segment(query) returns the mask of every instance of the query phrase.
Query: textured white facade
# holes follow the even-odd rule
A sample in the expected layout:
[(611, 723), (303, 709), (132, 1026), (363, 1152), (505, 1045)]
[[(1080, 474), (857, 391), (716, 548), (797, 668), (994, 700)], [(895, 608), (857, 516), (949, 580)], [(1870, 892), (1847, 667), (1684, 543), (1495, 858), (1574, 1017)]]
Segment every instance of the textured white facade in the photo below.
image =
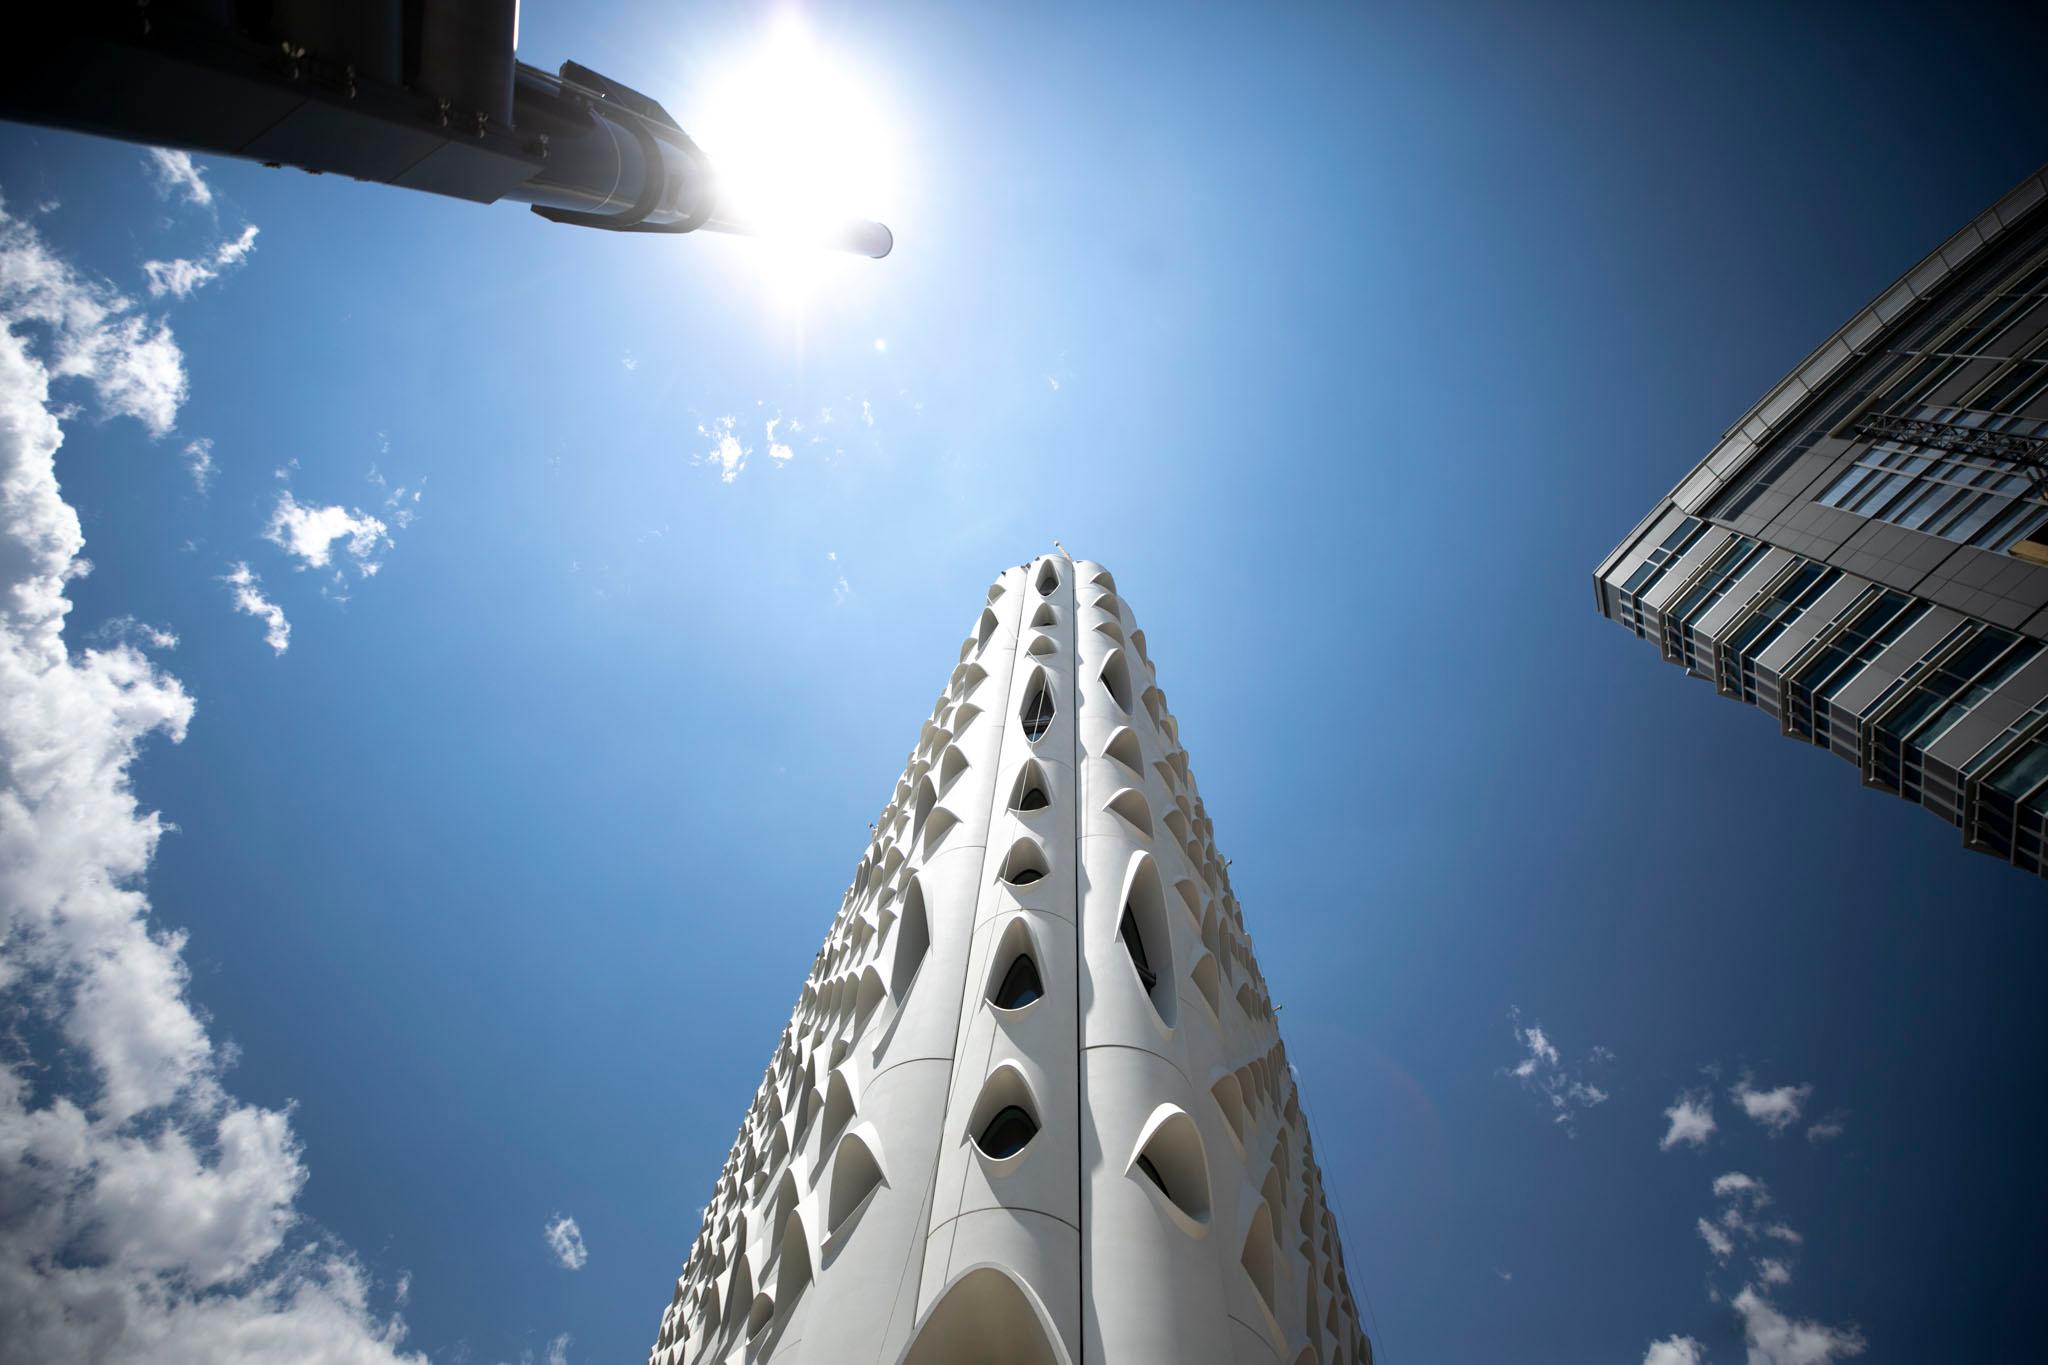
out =
[(1143, 637), (1102, 566), (1052, 555), (1001, 574), (893, 791), (718, 1180), (651, 1353), (650, 1362), (860, 1362), (864, 1365), (1058, 1365), (1135, 1362), (1357, 1364), (1371, 1360), (1265, 984)]

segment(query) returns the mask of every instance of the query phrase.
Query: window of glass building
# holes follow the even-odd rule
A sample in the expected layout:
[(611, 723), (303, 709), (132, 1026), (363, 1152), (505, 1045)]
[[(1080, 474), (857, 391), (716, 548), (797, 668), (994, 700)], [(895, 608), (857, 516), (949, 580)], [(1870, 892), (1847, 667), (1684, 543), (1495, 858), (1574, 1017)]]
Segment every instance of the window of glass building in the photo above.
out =
[(1929, 609), (1929, 604), (1893, 590), (1882, 590), (1867, 598), (1851, 620), (1812, 660), (1800, 668), (1788, 689), (1792, 729), (1817, 743), (1826, 743), (1826, 714), (1820, 704), (1835, 695)]
[(1728, 635), (1722, 647), (1723, 672), (1720, 685), (1731, 694), (1739, 692), (1745, 701), (1757, 702), (1757, 658), (1804, 614), (1808, 608), (1840, 580), (1841, 572), (1812, 561), (1800, 560), (1793, 567), (1788, 575), (1751, 609), (1750, 613)]

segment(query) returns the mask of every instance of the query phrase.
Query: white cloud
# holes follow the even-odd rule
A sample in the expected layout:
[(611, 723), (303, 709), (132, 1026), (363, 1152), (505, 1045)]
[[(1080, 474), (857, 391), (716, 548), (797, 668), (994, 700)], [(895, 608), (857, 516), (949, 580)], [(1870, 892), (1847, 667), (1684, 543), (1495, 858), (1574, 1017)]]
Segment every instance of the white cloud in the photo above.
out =
[[(399, 1354), (405, 1323), (371, 1309), (368, 1275), (353, 1257), (304, 1233), (295, 1201), (307, 1175), (287, 1112), (237, 1102), (222, 1085), (223, 1056), (189, 997), (184, 935), (152, 925), (142, 883), (166, 825), (136, 802), (130, 768), (152, 737), (182, 740), (194, 708), (183, 687), (129, 643), (73, 653), (64, 642), (65, 588), (84, 542), (78, 517), (59, 492), (54, 457), (63, 436), (49, 384), (64, 375), (90, 379), (104, 408), (167, 431), (183, 391), (182, 359), (164, 331), (136, 325), (124, 302), (62, 266), (28, 226), (0, 212), (0, 489), (0, 820), (0, 1013), (12, 1044), (0, 1056), (0, 1341), (9, 1360), (319, 1361), (366, 1365), (424, 1358)], [(176, 386), (137, 384), (138, 373), (177, 373)]]
[(1770, 1090), (1755, 1089), (1746, 1074), (1729, 1092), (1749, 1118), (1766, 1127), (1774, 1136), (1799, 1121), (1805, 1103), (1813, 1091), (1810, 1084), (1782, 1085)]
[(149, 292), (152, 297), (161, 297), (167, 294), (182, 300), (219, 276), (222, 272), (239, 264), (252, 252), (259, 229), (253, 224), (248, 224), (237, 237), (223, 242), (208, 258), (200, 259), (149, 260), (143, 266)]
[(1643, 1360), (1643, 1365), (1703, 1365), (1705, 1358), (1705, 1349), (1702, 1343), (1691, 1337), (1673, 1336), (1664, 1340), (1653, 1342), (1648, 1349)]
[(1756, 1223), (1756, 1216), (1773, 1201), (1764, 1181), (1740, 1172), (1729, 1172), (1715, 1179), (1712, 1184), (1712, 1194), (1724, 1203), (1719, 1215), (1720, 1227), (1751, 1241), (1765, 1234)]
[(1518, 1010), (1510, 1010), (1511, 1033), (1524, 1055), (1520, 1061), (1505, 1071), (1531, 1092), (1541, 1096), (1554, 1123), (1575, 1136), (1574, 1121), (1581, 1112), (1609, 1100), (1608, 1092), (1584, 1078), (1581, 1068), (1611, 1061), (1613, 1053), (1600, 1045), (1592, 1048), (1578, 1067), (1565, 1063), (1561, 1051), (1540, 1024), (1522, 1027)]
[(743, 470), (752, 451), (750, 447), (744, 447), (734, 433), (736, 418), (729, 415), (715, 419), (709, 427), (699, 423), (698, 433), (710, 439), (712, 444), (709, 450), (695, 458), (695, 463), (714, 465), (719, 471), (721, 482), (728, 484), (734, 483)]
[(1784, 1242), (1790, 1245), (1799, 1245), (1803, 1243), (1803, 1236), (1790, 1226), (1783, 1223), (1775, 1223), (1763, 1228), (1764, 1235)]
[(1517, 1029), (1518, 1034), (1528, 1051), (1528, 1057), (1514, 1068), (1512, 1074), (1525, 1079), (1533, 1076), (1540, 1065), (1556, 1066), (1559, 1061), (1559, 1053), (1540, 1026), (1533, 1026), (1525, 1030)]
[(148, 149), (146, 163), (152, 172), (160, 193), (166, 197), (178, 196), (197, 206), (210, 207), (213, 201), (211, 189), (205, 182), (202, 173), (186, 151), (152, 147)]
[(572, 1217), (558, 1214), (543, 1228), (543, 1235), (550, 1249), (563, 1267), (571, 1271), (579, 1270), (587, 1263), (588, 1255), (578, 1225)]
[[(766, 437), (770, 456), (779, 467), (787, 463), (793, 457), (794, 451), (788, 444), (775, 441), (776, 430), (782, 419), (778, 417), (766, 421)], [(793, 424), (793, 430), (800, 429), (800, 424)]]
[[(385, 494), (383, 505), (390, 516), (392, 528), (402, 530), (409, 527), (416, 515), (423, 496), (423, 488), (411, 488), (402, 484), (393, 488), (374, 463), (367, 474), (367, 480)], [(384, 452), (389, 453), (389, 441), (380, 434)]]
[(572, 1339), (568, 1333), (561, 1333), (551, 1340), (548, 1345), (545, 1365), (568, 1365), (567, 1349)]
[(135, 417), (154, 437), (168, 434), (188, 390), (183, 359), (167, 324), (138, 314), (132, 301), (105, 284), (86, 280), (51, 252), (32, 227), (0, 210), (0, 315), (10, 331), (26, 323), (49, 327), (52, 342), (35, 364), (43, 379), (80, 379), (91, 385), (105, 417)]
[(1824, 1365), (1863, 1354), (1868, 1345), (1857, 1328), (1834, 1328), (1813, 1321), (1789, 1319), (1753, 1287), (1745, 1286), (1733, 1301), (1733, 1307), (1743, 1320), (1749, 1365)]
[(1730, 1172), (1717, 1177), (1712, 1184), (1712, 1193), (1718, 1198), (1751, 1196), (1759, 1206), (1769, 1202), (1769, 1196), (1762, 1182), (1744, 1173)]
[(838, 557), (835, 551), (828, 551), (827, 560), (834, 565), (835, 580), (833, 586), (833, 598), (835, 606), (841, 606), (852, 594), (852, 590), (843, 568), (838, 568)]
[(1838, 1111), (1828, 1115), (1812, 1124), (1807, 1130), (1806, 1137), (1811, 1142), (1822, 1142), (1831, 1141), (1842, 1136), (1845, 1131), (1845, 1121), (1847, 1116), (1844, 1112)]
[(874, 418), (869, 401), (864, 399), (861, 404), (861, 414), (863, 423), (870, 428), (874, 426)]
[(209, 438), (198, 438), (186, 443), (184, 453), (187, 470), (199, 492), (205, 493), (218, 471), (212, 455), (213, 441)]
[(620, 358), (621, 366), (630, 373), (638, 369), (639, 360), (630, 352), (625, 352)]
[(1061, 384), (1058, 378), (1047, 374), (1046, 379), (1052, 391), (1057, 392), (1061, 389)]
[(234, 610), (256, 617), (265, 623), (265, 641), (279, 655), (288, 649), (291, 628), (281, 607), (263, 594), (259, 586), (260, 579), (245, 562), (237, 562), (221, 580), (231, 586)]
[(94, 634), (94, 638), (103, 642), (128, 645), (139, 648), (176, 649), (180, 638), (172, 631), (142, 622), (130, 613), (107, 620)]
[(1663, 1111), (1670, 1124), (1659, 1144), (1660, 1150), (1670, 1150), (1679, 1145), (1704, 1146), (1718, 1128), (1713, 1115), (1711, 1097), (1706, 1091), (1681, 1092), (1670, 1107)]
[(1790, 1283), (1792, 1277), (1789, 1266), (1782, 1260), (1775, 1258), (1759, 1258), (1754, 1263), (1760, 1279), (1768, 1285), (1782, 1285)]
[(263, 536), (304, 562), (298, 567), (325, 568), (331, 563), (336, 542), (346, 541), (345, 550), (363, 576), (375, 575), (380, 566), (377, 553), (392, 544), (385, 522), (358, 509), (352, 511), (339, 505), (315, 506), (300, 504), (289, 490), (282, 493)]
[(1696, 1222), (1696, 1229), (1699, 1235), (1705, 1242), (1717, 1260), (1725, 1262), (1734, 1251), (1733, 1239), (1719, 1226), (1705, 1218), (1698, 1218)]

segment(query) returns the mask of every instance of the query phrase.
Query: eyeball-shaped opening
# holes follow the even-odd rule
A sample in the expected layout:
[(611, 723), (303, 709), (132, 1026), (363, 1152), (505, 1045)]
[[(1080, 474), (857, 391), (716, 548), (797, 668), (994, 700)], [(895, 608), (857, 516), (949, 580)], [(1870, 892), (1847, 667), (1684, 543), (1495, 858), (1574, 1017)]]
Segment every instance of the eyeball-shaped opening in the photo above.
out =
[(969, 767), (969, 761), (958, 745), (954, 744), (947, 749), (941, 758), (938, 771), (938, 790), (943, 791), (949, 789)]
[(969, 1121), (968, 1136), (979, 1153), (992, 1162), (1008, 1162), (1022, 1155), (1040, 1129), (1037, 1103), (1020, 1070), (1013, 1064), (1006, 1063), (997, 1067), (986, 1080)]
[(1206, 1226), (1211, 1211), (1211, 1190), (1205, 1151), (1195, 1121), (1176, 1105), (1162, 1104), (1145, 1123), (1126, 1171), (1144, 1177), (1184, 1219), (1184, 1231)]
[(1105, 805), (1106, 810), (1120, 817), (1138, 831), (1149, 838), (1153, 833), (1153, 825), (1149, 806), (1141, 792), (1133, 788), (1123, 788), (1112, 795)]
[(1049, 871), (1049, 861), (1043, 849), (1031, 839), (1019, 839), (1012, 846), (1003, 863), (1000, 875), (1002, 881), (1014, 887), (1028, 886), (1043, 879)]
[(827, 1222), (828, 1234), (837, 1232), (854, 1212), (883, 1181), (882, 1169), (868, 1141), (857, 1134), (848, 1134), (840, 1144), (833, 1161), (833, 1170), (829, 1189)]
[(1263, 1202), (1257, 1205), (1244, 1241), (1240, 1261), (1260, 1298), (1270, 1312), (1274, 1310), (1274, 1275), (1275, 1251), (1269, 1210)]
[(1036, 944), (1023, 916), (1016, 916), (1005, 928), (992, 955), (987, 998), (991, 1006), (999, 1011), (1012, 1012), (1027, 1008), (1044, 996), (1044, 985), (1036, 961)]
[(1058, 572), (1051, 561), (1047, 560), (1043, 565), (1036, 581), (1036, 590), (1041, 597), (1049, 597), (1058, 589), (1060, 581)]
[(1036, 1121), (1022, 1106), (1011, 1105), (999, 1110), (975, 1137), (975, 1144), (982, 1153), (994, 1160), (1005, 1160), (1021, 1152), (1039, 1130)]
[(1126, 951), (1135, 973), (1158, 1017), (1169, 1029), (1174, 1025), (1177, 1011), (1177, 997), (1171, 933), (1157, 866), (1152, 858), (1142, 852), (1134, 855), (1126, 880), (1124, 907), (1116, 932)]
[(1122, 650), (1113, 650), (1100, 671), (1100, 680), (1119, 708), (1128, 714), (1131, 710), (1133, 697), (1132, 681), (1128, 662)]
[(1050, 683), (1043, 669), (1037, 669), (1027, 687), (1025, 697), (1019, 712), (1020, 723), (1028, 740), (1035, 744), (1050, 729), (1057, 710)]
[(906, 996), (930, 947), (930, 925), (921, 883), (912, 878), (901, 915), (893, 927), (895, 938), (889, 984), (891, 992), (899, 1002)]
[(1043, 809), (1050, 805), (1050, 784), (1043, 768), (1034, 760), (1027, 760), (1021, 767), (1012, 788), (1009, 807), (1013, 812), (1028, 812)]

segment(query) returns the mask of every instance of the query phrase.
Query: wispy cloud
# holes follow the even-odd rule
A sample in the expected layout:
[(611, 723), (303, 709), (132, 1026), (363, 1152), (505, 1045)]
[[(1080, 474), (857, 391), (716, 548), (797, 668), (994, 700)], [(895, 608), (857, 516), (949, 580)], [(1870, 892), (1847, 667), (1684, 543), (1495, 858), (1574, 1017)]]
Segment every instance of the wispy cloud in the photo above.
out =
[(1800, 1120), (1804, 1104), (1811, 1095), (1813, 1087), (1809, 1084), (1783, 1085), (1767, 1090), (1755, 1088), (1749, 1075), (1745, 1074), (1730, 1091), (1731, 1096), (1747, 1116), (1777, 1135)]
[(1717, 1130), (1710, 1092), (1703, 1090), (1682, 1092), (1663, 1112), (1668, 1121), (1667, 1131), (1659, 1142), (1659, 1150), (1668, 1151), (1682, 1145), (1698, 1147), (1705, 1145)]
[(187, 443), (183, 452), (188, 473), (198, 491), (205, 494), (218, 472), (212, 453), (214, 443), (210, 438), (197, 438)]
[[(794, 452), (790, 445), (776, 440), (777, 427), (783, 422), (780, 416), (767, 420), (765, 431), (769, 454), (779, 468), (793, 458)], [(800, 429), (799, 423), (792, 430)]]
[(179, 197), (196, 206), (209, 207), (213, 204), (213, 194), (203, 177), (203, 173), (186, 151), (151, 147), (146, 153), (145, 164), (151, 172), (160, 194), (166, 197)]
[[(62, 498), (53, 460), (63, 432), (49, 386), (66, 375), (91, 381), (103, 408), (167, 431), (183, 395), (182, 358), (166, 332), (136, 323), (125, 302), (73, 274), (26, 225), (0, 211), (0, 488), (0, 675), (9, 679), (9, 705), (0, 709), (0, 807), (8, 811), (0, 861), (0, 941), (7, 943), (0, 1008), (10, 1045), (0, 1052), (0, 1178), (11, 1214), (0, 1221), (0, 1285), (6, 1285), (6, 1357), (24, 1360), (275, 1360), (424, 1361), (399, 1351), (405, 1323), (371, 1309), (372, 1281), (348, 1251), (305, 1232), (296, 1199), (308, 1175), (287, 1111), (240, 1102), (225, 1088), (224, 1055), (190, 996), (185, 934), (153, 920), (144, 886), (165, 822), (138, 802), (130, 776), (141, 747), (155, 737), (182, 741), (195, 708), (180, 683), (127, 643), (73, 653), (64, 642), (65, 588), (84, 542), (78, 515)], [(177, 384), (143, 383), (138, 375), (171, 372)]]
[(288, 648), (291, 628), (281, 607), (266, 597), (260, 589), (260, 579), (245, 562), (237, 562), (222, 579), (231, 587), (234, 610), (256, 617), (265, 624), (265, 639), (276, 654), (283, 654)]
[(743, 470), (752, 452), (751, 448), (744, 446), (735, 433), (736, 420), (733, 415), (716, 418), (709, 426), (699, 423), (697, 432), (711, 441), (710, 448), (695, 458), (694, 463), (708, 464), (718, 470), (721, 482), (733, 484)]
[(1612, 1052), (1601, 1046), (1592, 1047), (1578, 1064), (1566, 1063), (1561, 1052), (1540, 1024), (1523, 1027), (1518, 1009), (1510, 1011), (1511, 1033), (1525, 1055), (1506, 1071), (1526, 1089), (1542, 1098), (1554, 1123), (1575, 1134), (1575, 1120), (1580, 1114), (1609, 1100), (1609, 1094), (1588, 1078), (1587, 1070), (1612, 1061)]
[(852, 589), (843, 568), (839, 567), (837, 552), (827, 551), (827, 561), (833, 565), (834, 578), (833, 589), (834, 606), (842, 606), (852, 594)]
[[(368, 472), (367, 480), (383, 494), (383, 505), (390, 519), (392, 529), (401, 530), (408, 528), (416, 516), (423, 497), (423, 487), (391, 484), (374, 463)], [(389, 453), (389, 443), (386, 437), (383, 446), (385, 453)]]
[(92, 635), (99, 642), (129, 645), (137, 648), (174, 649), (179, 645), (179, 638), (174, 632), (141, 621), (133, 615), (122, 615), (108, 619)]
[(1808, 1127), (1806, 1137), (1811, 1142), (1822, 1142), (1831, 1141), (1842, 1136), (1846, 1130), (1846, 1121), (1847, 1115), (1845, 1111), (1834, 1111)]
[(562, 1266), (571, 1271), (580, 1270), (587, 1263), (588, 1253), (575, 1218), (558, 1214), (543, 1228), (543, 1235), (548, 1247)]
[(225, 241), (208, 257), (200, 259), (149, 260), (143, 266), (149, 294), (156, 299), (168, 295), (183, 300), (227, 270), (242, 263), (252, 251), (260, 229), (249, 223), (236, 238)]

